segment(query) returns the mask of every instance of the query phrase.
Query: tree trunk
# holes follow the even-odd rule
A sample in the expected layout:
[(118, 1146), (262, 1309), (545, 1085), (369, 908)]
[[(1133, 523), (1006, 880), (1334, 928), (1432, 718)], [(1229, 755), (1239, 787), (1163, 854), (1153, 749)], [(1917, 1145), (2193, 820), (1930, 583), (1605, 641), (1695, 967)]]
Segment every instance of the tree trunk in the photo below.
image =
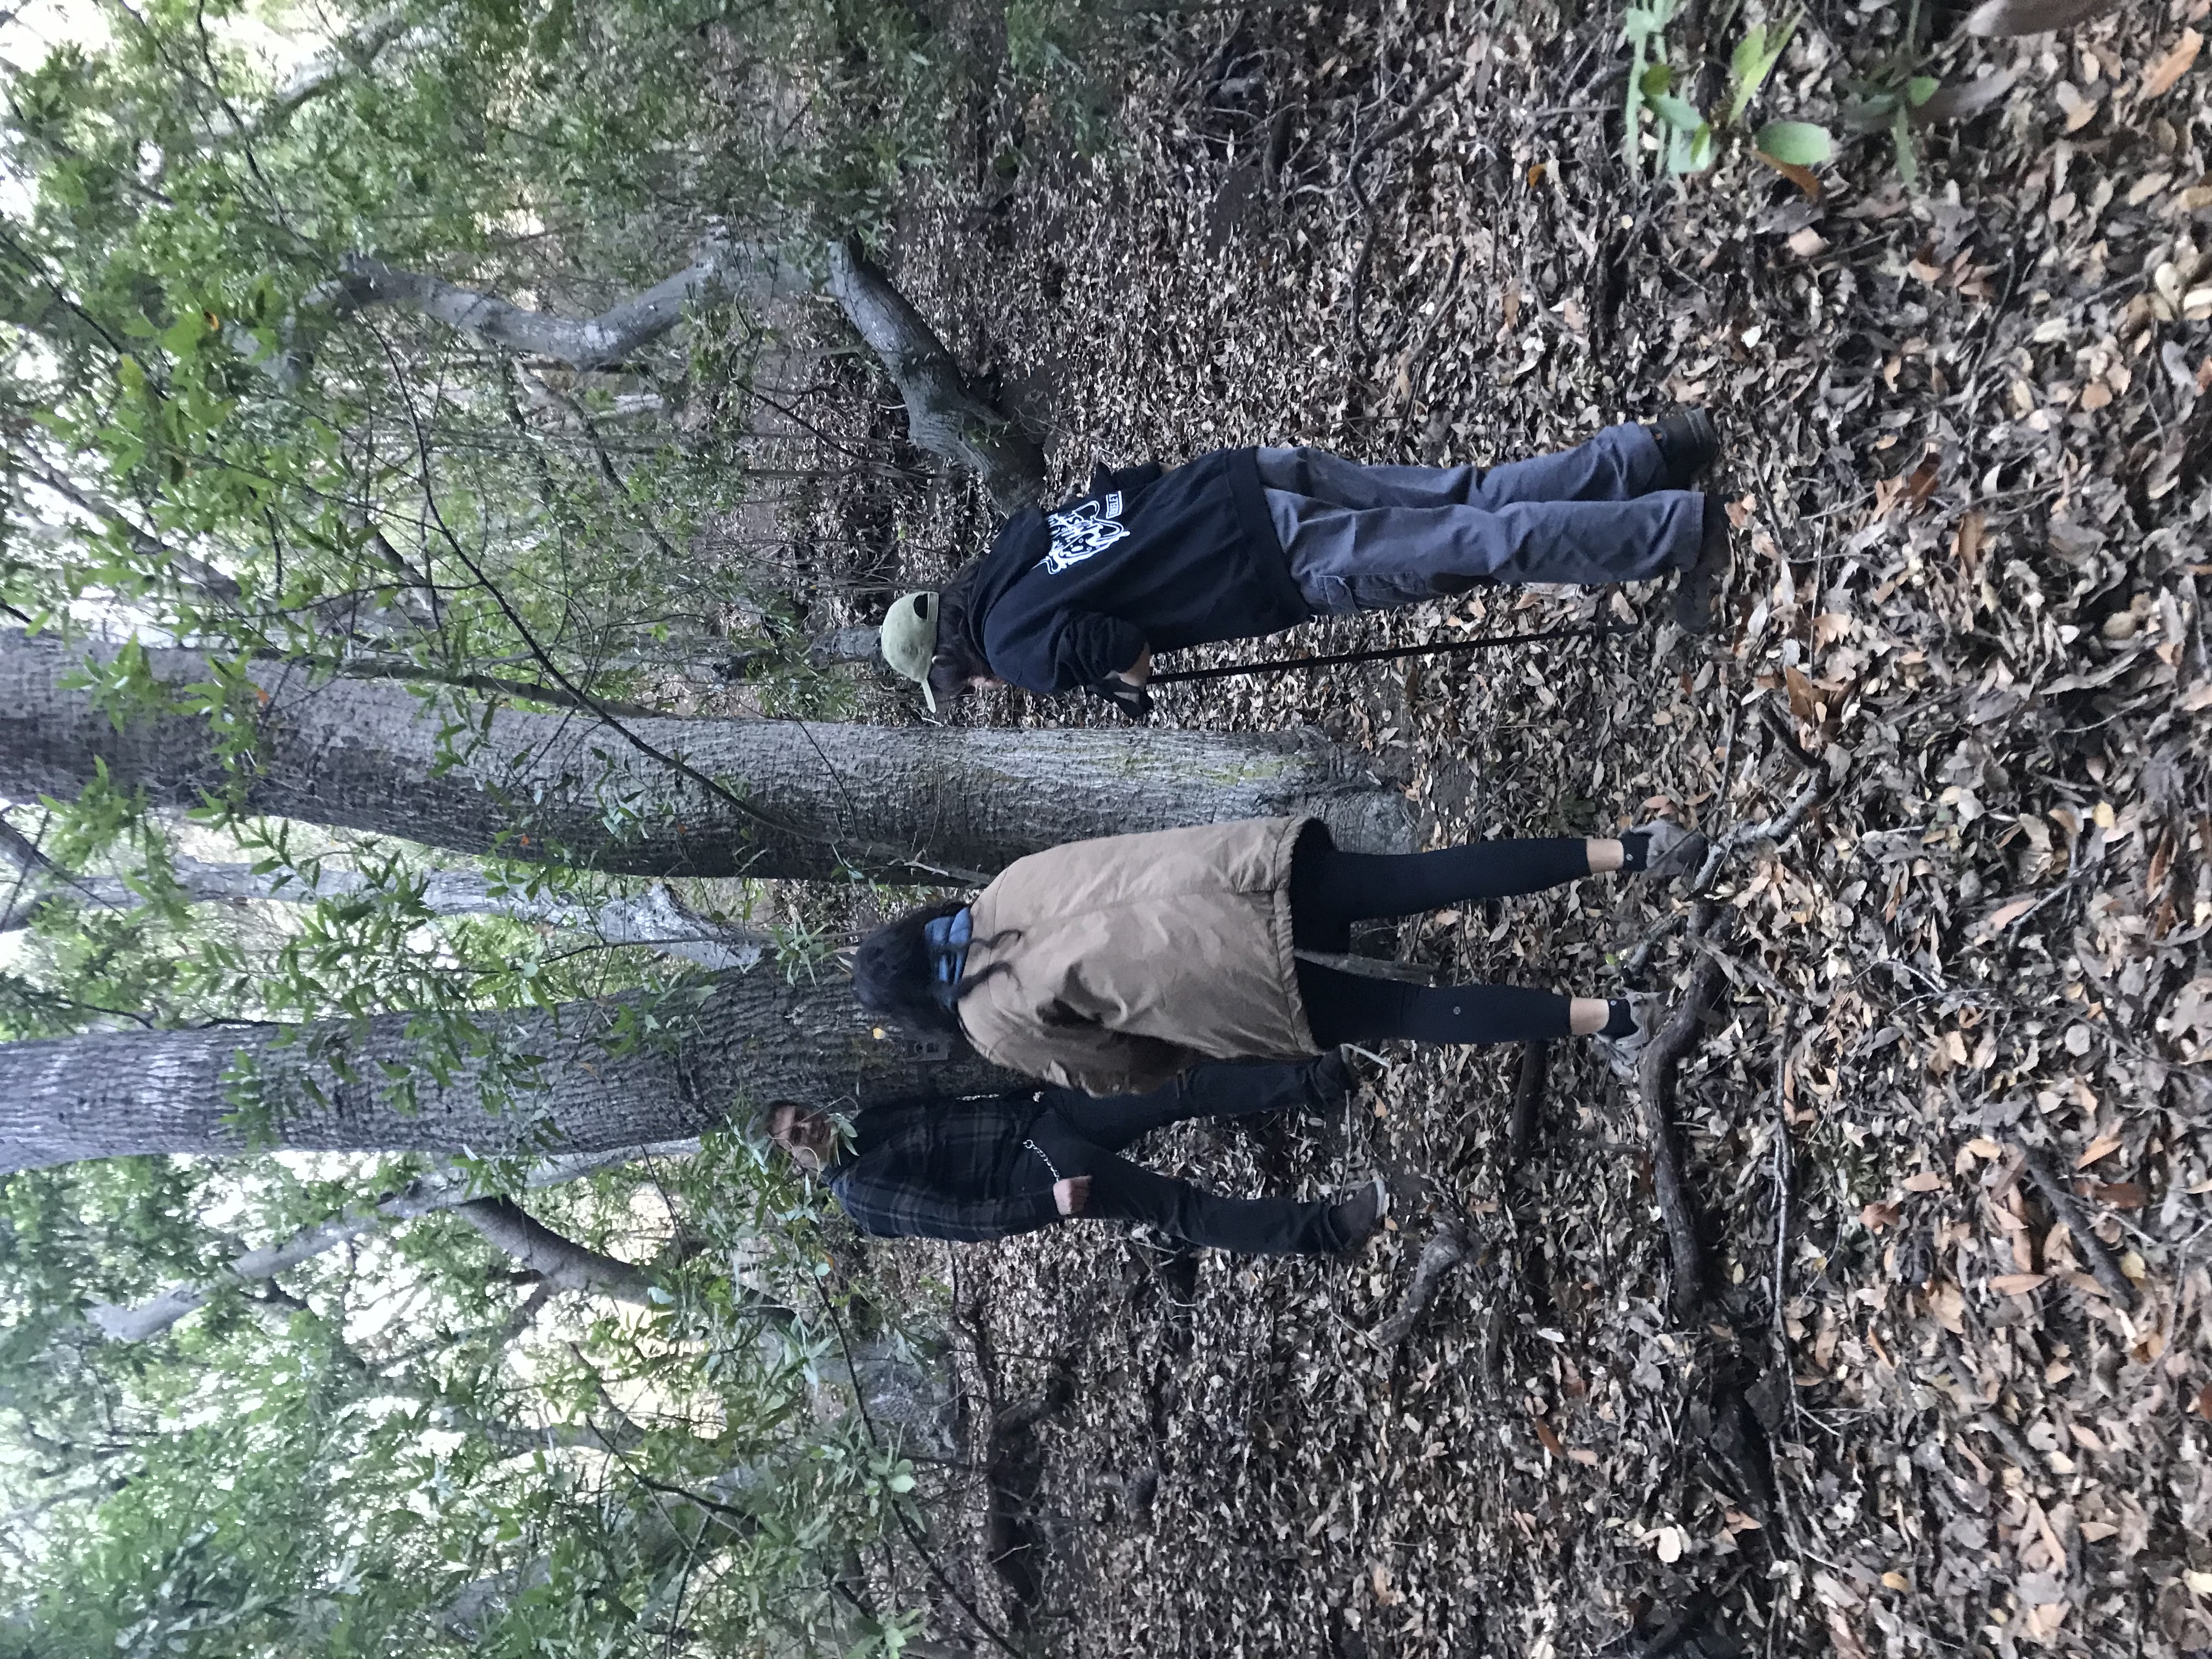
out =
[(1045, 483), (1043, 458), (1033, 442), (1007, 415), (975, 392), (933, 329), (851, 237), (830, 246), (829, 290), (866, 343), (876, 353), (906, 403), (911, 440), (917, 447), (980, 474), (999, 512), (1009, 514), (1042, 499)]
[[(683, 998), (635, 995), (565, 1006), (556, 1012), (483, 1013), (451, 1023), (406, 1013), (296, 1026), (244, 1025), (173, 1031), (113, 1033), (0, 1045), (0, 1173), (85, 1159), (143, 1154), (234, 1156), (252, 1150), (413, 1151), (491, 1155), (597, 1152), (683, 1139), (771, 1099), (833, 1103), (848, 1111), (919, 1094), (990, 1092), (1034, 1085), (933, 1040), (878, 1027), (860, 1012), (844, 980), (795, 986), (763, 970), (720, 980), (696, 1011)], [(436, 1034), (459, 1027), (477, 1046), (464, 1054)]]
[[(1411, 817), (1405, 800), (1318, 735), (1088, 728), (1034, 731), (877, 727), (783, 721), (638, 719), (613, 725), (444, 699), (434, 708), (400, 687), (337, 679), (319, 684), (285, 665), (252, 663), (246, 671), (258, 692), (258, 750), (251, 770), (235, 777), (241, 805), (253, 811), (472, 853), (501, 852), (622, 874), (834, 878), (856, 868), (888, 879), (983, 878), (1025, 854), (1078, 839), (1256, 817), (1311, 812), (1327, 821), (1348, 850), (1404, 850)], [(74, 797), (103, 760), (113, 785), (144, 790), (154, 805), (194, 806), (227, 784), (208, 720), (196, 714), (118, 711), (122, 730), (86, 691), (64, 684), (79, 660), (54, 640), (0, 631), (0, 798)], [(211, 679), (207, 663), (191, 653), (156, 649), (144, 655), (155, 680), (178, 685)], [(727, 793), (712, 792), (624, 739), (625, 731), (717, 781)]]
[[(583, 372), (618, 367), (675, 326), (693, 296), (713, 289), (732, 293), (757, 304), (816, 291), (812, 277), (774, 251), (718, 242), (703, 248), (693, 264), (591, 319), (574, 319), (529, 309), (426, 273), (402, 270), (367, 254), (345, 255), (338, 276), (310, 293), (308, 303), (343, 311), (375, 305), (404, 304), (499, 348), (561, 362)], [(1009, 514), (1042, 500), (1045, 487), (1044, 457), (1017, 422), (972, 387), (938, 333), (852, 237), (830, 245), (827, 290), (898, 388), (908, 410), (910, 441), (920, 449), (979, 474), (1000, 513)], [(282, 384), (296, 384), (311, 362), (313, 347), (303, 340), (289, 347), (271, 371)]]
[(557, 360), (580, 370), (601, 370), (625, 363), (679, 323), (690, 300), (705, 291), (723, 290), (764, 300), (811, 292), (814, 285), (805, 274), (778, 255), (714, 243), (701, 250), (693, 264), (591, 319), (574, 319), (530, 310), (427, 274), (400, 270), (371, 256), (349, 253), (342, 261), (342, 275), (317, 295), (344, 309), (381, 304), (409, 304), (444, 324), (506, 349)]
[(852, 626), (832, 630), (811, 639), (808, 650), (809, 661), (818, 666), (838, 663), (867, 663), (875, 661), (880, 654), (880, 629), (873, 626)]
[[(692, 911), (665, 884), (655, 882), (640, 894), (592, 899), (501, 886), (476, 872), (440, 870), (422, 876), (419, 902), (433, 916), (495, 915), (538, 926), (583, 933), (611, 945), (648, 945), (672, 957), (718, 970), (750, 969), (763, 960), (768, 936), (712, 921)], [(246, 863), (214, 863), (179, 855), (170, 860), (170, 872), (190, 903), (262, 901), (302, 903), (363, 894), (377, 884), (362, 872), (324, 864), (307, 873), (281, 869), (265, 871)], [(21, 929), (44, 902), (77, 902), (128, 910), (143, 901), (123, 877), (75, 874), (56, 868), (14, 827), (0, 820), (0, 863), (14, 863), (20, 877), (0, 910), (0, 933)]]

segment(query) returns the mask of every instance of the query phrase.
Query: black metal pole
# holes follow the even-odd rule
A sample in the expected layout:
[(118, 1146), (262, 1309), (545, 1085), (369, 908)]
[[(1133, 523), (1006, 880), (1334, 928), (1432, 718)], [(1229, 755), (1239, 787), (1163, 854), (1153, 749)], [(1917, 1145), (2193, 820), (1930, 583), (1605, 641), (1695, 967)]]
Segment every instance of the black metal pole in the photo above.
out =
[(1457, 654), (1490, 648), (1561, 639), (1603, 637), (1629, 630), (1609, 625), (1601, 611), (1595, 624), (1534, 633), (1291, 659), (1273, 659), (1156, 673), (1150, 677), (1148, 684), (1198, 681), (1249, 675), (1271, 675), (1298, 670), (1438, 654)]

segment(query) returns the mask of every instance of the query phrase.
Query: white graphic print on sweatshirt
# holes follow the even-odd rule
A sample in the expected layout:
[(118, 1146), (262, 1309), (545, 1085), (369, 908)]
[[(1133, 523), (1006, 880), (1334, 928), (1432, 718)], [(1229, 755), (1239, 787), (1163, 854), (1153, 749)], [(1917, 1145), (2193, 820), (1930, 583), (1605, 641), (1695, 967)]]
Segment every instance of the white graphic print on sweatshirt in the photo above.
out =
[(1124, 499), (1121, 491), (1113, 491), (1101, 500), (1088, 500), (1072, 510), (1048, 514), (1053, 545), (1042, 564), (1048, 574), (1059, 574), (1085, 561), (1129, 533), (1127, 526), (1121, 521)]

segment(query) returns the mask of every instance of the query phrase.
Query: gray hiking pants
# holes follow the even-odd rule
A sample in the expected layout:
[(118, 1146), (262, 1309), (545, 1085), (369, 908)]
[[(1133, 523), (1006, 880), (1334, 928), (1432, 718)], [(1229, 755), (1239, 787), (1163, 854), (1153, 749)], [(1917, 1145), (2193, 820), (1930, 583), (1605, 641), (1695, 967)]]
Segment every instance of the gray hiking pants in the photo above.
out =
[(1703, 534), (1704, 496), (1698, 492), (1660, 489), (1662, 459), (1648, 428), (1632, 422), (1607, 428), (1577, 448), (1488, 469), (1360, 465), (1316, 449), (1261, 447), (1256, 455), (1270, 514), (1302, 594), (1316, 611), (1338, 614), (1411, 605), (1489, 583), (1551, 582), (1591, 586), (1650, 580), (1695, 562)]

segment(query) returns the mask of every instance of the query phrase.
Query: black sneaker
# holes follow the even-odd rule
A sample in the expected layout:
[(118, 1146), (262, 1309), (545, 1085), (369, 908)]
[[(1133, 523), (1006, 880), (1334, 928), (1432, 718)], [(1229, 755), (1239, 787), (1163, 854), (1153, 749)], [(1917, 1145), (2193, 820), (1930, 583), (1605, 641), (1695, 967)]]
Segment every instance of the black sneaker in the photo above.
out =
[(1602, 1046), (1612, 1069), (1624, 1079), (1633, 1078), (1643, 1053), (1663, 1025), (1671, 1012), (1664, 996), (1651, 993), (1630, 993), (1626, 998), (1633, 1023), (1631, 1031), (1615, 1037), (1600, 1034), (1596, 1039)]
[(1333, 1111), (1341, 1107), (1358, 1087), (1358, 1081), (1351, 1065), (1340, 1048), (1328, 1051), (1307, 1068), (1304, 1081), (1310, 1104), (1323, 1111)]
[(1702, 409), (1683, 406), (1670, 412), (1650, 428), (1660, 452), (1664, 471), (1662, 489), (1688, 489), (1695, 478), (1717, 459), (1722, 445), (1716, 424)]
[(1637, 827), (1629, 833), (1644, 836), (1646, 844), (1644, 876), (1659, 882), (1691, 875), (1701, 867), (1710, 846), (1708, 837), (1698, 831), (1687, 830), (1662, 818)]
[(1381, 1226), (1389, 1207), (1389, 1190), (1382, 1177), (1378, 1175), (1364, 1186), (1332, 1206), (1328, 1216), (1339, 1242), (1338, 1253), (1348, 1255), (1357, 1253)]
[(1709, 493), (1705, 495), (1703, 538), (1697, 560), (1682, 574), (1676, 594), (1674, 620), (1684, 634), (1700, 636), (1711, 631), (1714, 595), (1732, 566), (1729, 520), (1725, 504), (1718, 495)]

